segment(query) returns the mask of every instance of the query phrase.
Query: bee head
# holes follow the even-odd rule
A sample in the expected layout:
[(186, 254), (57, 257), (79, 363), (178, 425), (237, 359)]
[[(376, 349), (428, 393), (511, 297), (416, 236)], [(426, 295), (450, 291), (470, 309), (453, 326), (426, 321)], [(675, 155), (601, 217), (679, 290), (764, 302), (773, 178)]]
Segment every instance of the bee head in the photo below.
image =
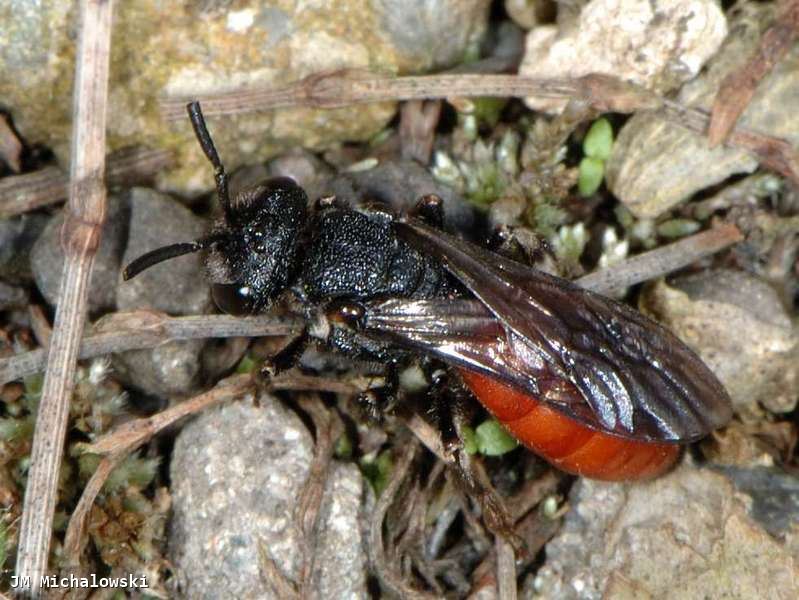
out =
[(212, 285), (212, 295), (219, 308), (227, 313), (241, 315), (261, 312), (282, 292), (289, 286), (297, 270), (301, 235), (307, 219), (307, 195), (292, 179), (282, 177), (272, 178), (242, 191), (231, 201), (228, 190), (228, 178), (208, 131), (198, 102), (192, 102), (187, 108), (197, 139), (214, 168), (218, 198), (225, 215), (213, 228), (209, 235), (196, 241), (165, 246), (146, 253), (129, 264), (122, 273), (125, 281), (154, 265), (181, 255), (208, 249), (207, 268)]

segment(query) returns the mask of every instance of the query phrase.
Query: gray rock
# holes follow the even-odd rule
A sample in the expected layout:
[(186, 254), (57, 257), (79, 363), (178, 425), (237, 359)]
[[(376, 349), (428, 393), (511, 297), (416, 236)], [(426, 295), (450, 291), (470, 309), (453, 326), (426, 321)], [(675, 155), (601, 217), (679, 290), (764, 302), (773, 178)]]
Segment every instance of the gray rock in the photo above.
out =
[(799, 399), (799, 335), (776, 292), (769, 284), (742, 271), (715, 270), (673, 280), (671, 287), (662, 281), (647, 287), (641, 297), (641, 308), (654, 316), (697, 352), (719, 378), (730, 394), (736, 412), (746, 420), (761, 420), (763, 406), (774, 412), (789, 412), (795, 408)]
[(749, 511), (752, 517), (772, 535), (779, 538), (792, 534), (799, 529), (799, 481), (796, 476), (772, 467), (743, 467), (725, 466), (717, 469), (732, 480), (735, 487), (752, 498), (752, 503)]
[(474, 223), (474, 209), (452, 188), (436, 181), (429, 171), (414, 161), (406, 160), (391, 160), (382, 162), (372, 169), (351, 173), (343, 173), (329, 183), (326, 193), (332, 193), (344, 200), (355, 203), (366, 200), (378, 201), (386, 204), (398, 212), (406, 211), (413, 208), (421, 196), (428, 194), (436, 194), (444, 201), (445, 227), (455, 231), (469, 231)]
[[(201, 256), (193, 254), (170, 260), (152, 267), (126, 282), (117, 277), (114, 281), (117, 307), (121, 310), (149, 308), (175, 315), (204, 314), (211, 309), (211, 301)], [(195, 391), (201, 382), (202, 362), (201, 354), (205, 345), (205, 340), (188, 340), (166, 344), (153, 349), (137, 350), (113, 355), (114, 369), (124, 383), (159, 397), (183, 396)], [(130, 208), (130, 222), (122, 266), (154, 248), (173, 243), (191, 241), (205, 234), (208, 227), (204, 220), (170, 197), (147, 188), (132, 188), (126, 195)]]
[[(120, 272), (129, 215), (129, 205), (126, 196), (113, 194), (108, 196), (106, 220), (102, 230), (100, 245), (95, 256), (88, 297), (88, 308), (91, 313), (112, 310), (115, 306), (115, 291)], [(31, 255), (31, 266), (36, 284), (48, 303), (54, 306), (58, 303), (58, 293), (64, 261), (64, 252), (61, 245), (61, 231), (65, 217), (64, 208), (51, 218), (34, 245)]]
[[(204, 314), (210, 307), (209, 287), (205, 279), (204, 268), (200, 254), (191, 254), (170, 260), (150, 268), (127, 282), (120, 282), (115, 292), (117, 307), (121, 310), (140, 308), (150, 308), (175, 315)], [(208, 224), (185, 207), (168, 196), (147, 188), (132, 188), (127, 195), (130, 208), (130, 223), (123, 260), (123, 266), (147, 252), (161, 246), (179, 242), (189, 242), (207, 234)]]
[[(281, 572), (294, 581), (301, 567), (302, 557), (293, 513), (309, 467), (313, 446), (310, 434), (296, 415), (271, 397), (262, 396), (258, 408), (245, 400), (204, 413), (186, 427), (178, 436), (170, 469), (174, 510), (169, 551), (185, 596), (193, 598), (277, 598), (259, 571), (259, 548), (274, 560)], [(362, 546), (362, 499), (365, 493), (363, 480), (357, 468), (350, 464), (336, 464), (331, 472), (320, 513), (320, 526), (313, 573), (313, 598), (366, 598), (366, 559)]]
[[(654, 114), (638, 113), (626, 123), (614, 144), (611, 157), (607, 164), (607, 182), (612, 192), (639, 218), (654, 218), (703, 189), (723, 181), (733, 174), (751, 172), (759, 166), (756, 158), (740, 149), (722, 146), (710, 149), (705, 135), (692, 132)], [(678, 97), (679, 103), (709, 110), (724, 77), (742, 66), (755, 50), (765, 29), (773, 23), (774, 5), (751, 2), (735, 12), (737, 20), (730, 24), (735, 33), (727, 37), (725, 43), (701, 75), (683, 87)], [(758, 85), (757, 91), (738, 122), (738, 126), (786, 140), (795, 147), (799, 143), (799, 113), (784, 108), (794, 106), (799, 95), (799, 45), (795, 44), (793, 48)]]
[(7, 284), (0, 280), (0, 310), (5, 310), (12, 308), (24, 307), (27, 303), (27, 295), (23, 289), (18, 287)]
[[(546, 561), (535, 577), (526, 582), (523, 598), (556, 598), (564, 600), (598, 600), (602, 598), (671, 598), (692, 599), (715, 598), (793, 598), (799, 595), (798, 570), (789, 547), (775, 540), (747, 515), (746, 496), (737, 492), (728, 479), (722, 475), (683, 464), (673, 472), (653, 481), (626, 485), (579, 480), (569, 496), (570, 509), (558, 534), (546, 545)], [(768, 594), (762, 594), (764, 582), (768, 582)]]
[(200, 384), (201, 356), (206, 340), (194, 339), (166, 343), (151, 349), (133, 350), (113, 355), (112, 359), (115, 373), (121, 382), (145, 392), (163, 398), (168, 398), (172, 396), (185, 396), (195, 391)]
[(324, 188), (326, 183), (332, 175), (332, 168), (310, 152), (300, 149), (296, 149), (271, 161), (268, 166), (269, 174), (273, 176), (283, 176), (293, 178), (305, 191), (312, 202), (322, 195), (327, 193)]
[[(278, 87), (312, 74), (346, 68), (372, 69), (381, 73), (416, 72), (450, 65), (463, 59), (468, 45), (478, 41), (487, 24), (489, 0), (399, 0), (296, 3), (249, 0), (234, 3), (179, 0), (167, 3), (120, 3), (115, 7), (111, 78), (109, 84), (108, 142), (111, 150), (144, 143), (173, 150), (178, 168), (162, 173), (159, 188), (194, 193), (212, 188), (212, 172), (194, 139), (186, 115), (178, 108), (178, 123), (171, 125), (163, 118), (158, 99), (167, 96), (190, 96), (246, 88)], [(45, 3), (23, 0), (14, 4), (14, 19), (5, 19), (0, 34), (0, 96), (12, 112), (17, 127), (30, 140), (53, 148), (62, 164), (68, 164), (76, 18), (78, 13), (71, 3)], [(395, 112), (396, 103), (379, 103), (335, 110), (287, 109), (211, 119), (209, 126), (228, 170), (269, 158), (294, 145), (319, 148), (348, 140), (366, 140), (382, 128)]]
[[(664, 93), (674, 89), (697, 74), (705, 63), (718, 49), (727, 34), (726, 19), (716, 0), (593, 0), (585, 3), (574, 23), (564, 23), (559, 10), (559, 25), (546, 25), (532, 28), (527, 37), (525, 56), (519, 70), (521, 75), (540, 78), (563, 77), (577, 77), (592, 73), (610, 74)], [(558, 112), (565, 107), (567, 100), (533, 97), (525, 100), (532, 109)]]
[(371, 3), (375, 11), (375, 16), (402, 59), (401, 68), (412, 70), (442, 69), (461, 62), (468, 47), (477, 43), (483, 34), (491, 2), (486, 0), (376, 0)]
[(15, 283), (26, 283), (32, 279), (32, 272), (30, 262), (30, 256), (33, 246), (48, 222), (48, 216), (33, 213), (14, 218), (0, 219), (0, 276), (10, 282)]

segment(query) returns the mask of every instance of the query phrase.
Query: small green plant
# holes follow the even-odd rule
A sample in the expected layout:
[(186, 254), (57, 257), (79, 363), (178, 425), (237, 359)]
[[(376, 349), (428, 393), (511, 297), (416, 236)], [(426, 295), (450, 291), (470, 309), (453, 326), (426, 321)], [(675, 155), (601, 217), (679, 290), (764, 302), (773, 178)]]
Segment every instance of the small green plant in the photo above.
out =
[(464, 450), (469, 454), (481, 454), (487, 456), (499, 456), (511, 451), (519, 445), (518, 441), (509, 434), (499, 422), (492, 418), (482, 421), (474, 430), (466, 426), (463, 432)]
[(585, 137), (583, 143), (584, 157), (580, 163), (578, 171), (578, 190), (582, 196), (587, 197), (595, 193), (599, 188), (604, 178), (605, 172), (605, 164), (611, 154), (613, 143), (613, 132), (610, 123), (604, 118), (600, 118), (593, 123)]

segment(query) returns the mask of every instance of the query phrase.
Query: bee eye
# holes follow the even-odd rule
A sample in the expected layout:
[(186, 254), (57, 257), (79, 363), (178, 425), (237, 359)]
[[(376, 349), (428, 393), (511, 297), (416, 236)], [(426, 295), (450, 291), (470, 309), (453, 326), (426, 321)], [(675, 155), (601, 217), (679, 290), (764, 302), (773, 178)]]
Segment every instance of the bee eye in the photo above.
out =
[(232, 284), (214, 284), (212, 287), (212, 298), (219, 309), (228, 314), (239, 316), (249, 315), (255, 313), (252, 293), (252, 289), (248, 286), (241, 284), (234, 283)]

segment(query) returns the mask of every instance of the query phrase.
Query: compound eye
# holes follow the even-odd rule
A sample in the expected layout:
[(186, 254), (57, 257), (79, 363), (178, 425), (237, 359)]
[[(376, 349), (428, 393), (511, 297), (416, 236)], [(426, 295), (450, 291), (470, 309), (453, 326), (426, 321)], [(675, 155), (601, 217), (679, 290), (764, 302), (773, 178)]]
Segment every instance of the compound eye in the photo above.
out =
[(235, 284), (216, 284), (212, 285), (212, 298), (219, 309), (228, 314), (236, 316), (244, 316), (254, 314), (254, 304), (252, 290), (249, 286), (233, 283)]

